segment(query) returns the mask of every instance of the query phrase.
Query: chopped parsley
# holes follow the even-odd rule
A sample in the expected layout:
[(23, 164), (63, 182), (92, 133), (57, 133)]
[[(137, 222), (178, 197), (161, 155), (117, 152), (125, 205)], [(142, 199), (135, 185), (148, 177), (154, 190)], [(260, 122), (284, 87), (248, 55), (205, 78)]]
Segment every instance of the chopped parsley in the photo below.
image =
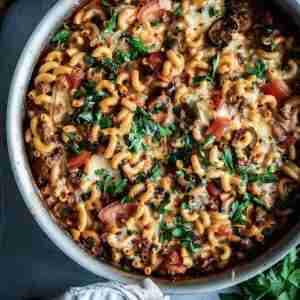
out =
[(218, 16), (220, 15), (220, 11), (215, 8), (216, 7), (210, 6), (208, 9), (209, 18), (210, 16), (211, 18), (217, 16)]
[(227, 148), (224, 149), (223, 156), (223, 160), (225, 165), (229, 170), (232, 174), (235, 173), (235, 165), (233, 155), (231, 149), (227, 147)]
[(140, 108), (138, 108), (135, 113), (133, 126), (130, 133), (128, 137), (128, 145), (129, 149), (133, 152), (137, 152), (144, 148), (145, 150), (145, 144), (143, 144), (144, 138), (146, 136), (152, 136), (156, 141), (160, 141), (162, 138), (167, 137), (173, 134), (174, 130), (174, 125), (168, 126), (169, 127), (164, 127), (157, 123), (152, 120), (150, 114)]
[(254, 75), (261, 79), (265, 78), (267, 69), (267, 67), (263, 60), (257, 60), (254, 67), (248, 67), (246, 71), (248, 75)]
[(99, 125), (101, 129), (103, 129), (108, 128), (112, 126), (112, 118), (109, 116), (103, 116), (101, 112), (97, 111), (99, 112), (96, 112), (95, 117), (95, 123)]
[(115, 196), (122, 193), (125, 189), (126, 188), (128, 183), (126, 178), (113, 178), (112, 176), (107, 170), (103, 169), (98, 169), (95, 171), (95, 175), (98, 176), (98, 180), (96, 182), (97, 188), (103, 192), (103, 193), (110, 194), (114, 196)]
[(270, 269), (239, 285), (240, 293), (223, 294), (219, 295), (221, 300), (252, 300), (257, 299), (266, 300), (270, 299), (279, 300), (294, 300), (299, 299), (300, 290), (300, 261), (298, 256), (299, 254), (299, 247), (291, 250), (289, 254), (280, 262)]
[(149, 180), (152, 181), (156, 181), (161, 175), (161, 167), (159, 162), (157, 161), (154, 165), (150, 172), (149, 176)]
[(215, 78), (217, 70), (219, 66), (220, 59), (220, 55), (218, 54), (212, 58), (211, 65), (212, 65), (211, 70), (211, 71), (208, 75), (200, 76), (195, 76), (192, 81), (193, 81), (193, 84), (196, 85), (200, 84), (202, 81), (206, 81), (213, 82)]
[(101, 61), (101, 67), (104, 71), (106, 76), (108, 79), (108, 80), (112, 80), (112, 81), (116, 79), (117, 74), (119, 67), (119, 65), (110, 58), (105, 58), (105, 59)]
[(267, 210), (268, 210), (268, 208), (262, 200), (258, 198), (247, 192), (246, 192), (240, 202), (234, 201), (231, 207), (231, 211), (230, 215), (233, 222), (241, 224), (245, 224), (247, 220), (246, 219), (246, 215), (247, 209), (250, 204), (255, 204), (260, 206)]
[(65, 29), (62, 30), (58, 32), (52, 37), (51, 42), (54, 43), (62, 44), (66, 43), (69, 39), (71, 34), (69, 30)]
[(67, 148), (70, 152), (75, 154), (78, 155), (85, 147), (85, 142), (83, 141), (78, 141), (77, 134), (73, 132), (69, 132), (71, 133), (65, 133), (68, 138), (67, 147)]
[(115, 63), (119, 65), (121, 65), (126, 62), (128, 62), (134, 59), (135, 59), (132, 55), (132, 53), (130, 52), (126, 52), (119, 50), (117, 52), (116, 50), (115, 59)]
[(167, 208), (167, 207), (170, 203), (170, 194), (168, 193), (166, 193), (163, 200), (161, 202), (159, 206), (158, 207), (158, 212), (161, 214), (163, 214), (169, 211)]
[(151, 26), (154, 27), (158, 27), (161, 23), (161, 21), (159, 20), (155, 20), (151, 22)]
[(278, 178), (276, 174), (277, 170), (277, 166), (276, 165), (272, 165), (268, 167), (266, 171), (264, 173), (260, 174), (255, 173), (255, 168), (251, 165), (249, 166), (243, 167), (239, 167), (238, 170), (240, 176), (245, 183), (256, 183), (260, 184), (269, 183), (274, 183), (278, 181)]
[(136, 53), (138, 56), (141, 55), (147, 55), (149, 53), (150, 49), (151, 48), (145, 45), (144, 45), (143, 41), (136, 37), (129, 36), (127, 39), (127, 41), (132, 48)]
[(130, 203), (134, 202), (134, 198), (131, 197), (127, 195), (128, 196), (124, 196), (121, 200), (122, 205), (123, 204)]
[(193, 231), (192, 224), (183, 220), (183, 218), (179, 216), (176, 217), (176, 218), (173, 226), (169, 226), (165, 223), (163, 221), (160, 225), (160, 240), (162, 243), (166, 241), (169, 241), (174, 238), (180, 240), (180, 244), (184, 247), (191, 253), (197, 252), (200, 248), (200, 244), (196, 241), (196, 237)]
[(118, 16), (116, 12), (113, 12), (112, 16), (111, 16), (110, 20), (108, 20), (105, 24), (104, 32), (102, 32), (106, 35), (110, 34), (114, 32), (117, 26), (117, 16)]
[(96, 104), (106, 96), (106, 93), (102, 91), (96, 91), (95, 82), (91, 81), (86, 81), (83, 85), (83, 87), (75, 93), (74, 97), (83, 97), (85, 101), (83, 107), (76, 110), (72, 117), (73, 121), (78, 124), (98, 124), (102, 129), (110, 127), (112, 124), (112, 120), (110, 116), (103, 116), (96, 107)]
[(240, 202), (242, 203), (237, 202), (233, 202), (232, 206), (231, 207), (231, 211), (230, 215), (233, 222), (240, 224), (245, 224), (246, 222), (246, 213), (248, 206), (252, 203), (248, 200), (244, 201)]
[(180, 3), (176, 3), (175, 5), (175, 9), (173, 13), (175, 15), (173, 16), (180, 17), (182, 16), (182, 8)]

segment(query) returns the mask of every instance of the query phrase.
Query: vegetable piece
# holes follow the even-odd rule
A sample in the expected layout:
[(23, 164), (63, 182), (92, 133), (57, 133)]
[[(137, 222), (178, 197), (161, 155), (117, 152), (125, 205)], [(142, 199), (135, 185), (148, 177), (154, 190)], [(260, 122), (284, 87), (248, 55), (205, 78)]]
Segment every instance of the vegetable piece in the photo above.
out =
[(71, 74), (67, 76), (67, 79), (69, 83), (70, 87), (70, 89), (75, 89), (79, 88), (79, 87), (85, 76), (84, 70), (76, 68), (78, 69), (74, 69)]
[(130, 45), (136, 53), (134, 55), (136, 59), (139, 55), (144, 55), (148, 54), (150, 49), (145, 45), (144, 45), (143, 41), (136, 37), (129, 36), (127, 40)]
[(209, 18), (210, 16), (211, 18), (216, 16), (220, 15), (220, 11), (215, 8), (214, 6), (210, 6), (208, 9)]
[(219, 64), (220, 60), (220, 58), (219, 54), (218, 54), (214, 56), (211, 61), (211, 69), (210, 73), (206, 75), (196, 76), (193, 79), (193, 84), (195, 85), (199, 84), (203, 81), (207, 81), (212, 82), (214, 81)]
[(175, 5), (175, 9), (173, 13), (175, 17), (181, 17), (182, 15), (182, 8), (180, 3), (176, 3)]
[(266, 84), (261, 87), (261, 91), (265, 94), (274, 96), (277, 99), (278, 103), (278, 104), (282, 105), (285, 101), (291, 94), (291, 90), (289, 86), (285, 83), (285, 81), (278, 79), (279, 80), (274, 80), (269, 83)]
[(223, 160), (226, 166), (230, 171), (232, 174), (235, 173), (235, 165), (233, 155), (231, 150), (228, 146), (227, 148), (225, 148), (223, 155)]
[(161, 167), (159, 162), (157, 161), (154, 165), (149, 174), (149, 180), (152, 181), (157, 181), (157, 180), (161, 175)]
[(95, 175), (99, 177), (98, 178), (96, 182), (98, 189), (102, 191), (102, 193), (110, 194), (111, 195), (116, 196), (124, 191), (128, 183), (126, 178), (116, 177), (118, 178), (113, 178), (112, 174), (105, 169), (98, 169), (95, 171)]
[(111, 19), (106, 22), (105, 27), (104, 34), (110, 34), (114, 32), (116, 28), (117, 24), (117, 16), (118, 16), (116, 12), (114, 12), (111, 17)]
[(179, 253), (175, 250), (174, 250), (167, 255), (167, 258), (165, 264), (165, 268), (166, 268), (168, 273), (173, 274), (178, 274), (185, 273), (187, 269), (187, 267), (183, 264), (183, 260)]
[(216, 92), (213, 97), (211, 101), (211, 103), (214, 109), (217, 110), (221, 107), (224, 103), (225, 102), (223, 97), (222, 97), (220, 92)]
[(130, 203), (120, 204), (120, 203), (116, 201), (103, 208), (99, 213), (98, 217), (103, 223), (109, 226), (112, 226), (122, 220), (127, 220), (136, 212), (138, 205), (135, 203)]
[(257, 60), (256, 64), (255, 62), (255, 67), (251, 67), (247, 68), (247, 73), (250, 75), (255, 75), (259, 78), (264, 78), (266, 74), (267, 68), (266, 64), (261, 60)]
[(211, 134), (215, 136), (217, 140), (220, 140), (223, 136), (227, 127), (228, 127), (231, 121), (232, 120), (226, 117), (216, 117), (215, 119), (206, 132), (207, 135)]
[(252, 300), (257, 299), (266, 300), (270, 299), (279, 300), (288, 300), (299, 299), (300, 290), (299, 289), (300, 278), (299, 259), (298, 257), (299, 247), (296, 249), (292, 249), (289, 255), (286, 256), (283, 261), (280, 262), (270, 269), (247, 281), (239, 285), (240, 290), (240, 294), (220, 294), (220, 300)]
[(56, 43), (61, 44), (66, 43), (68, 41), (71, 34), (69, 30), (65, 29), (64, 29), (60, 31), (55, 34), (51, 40), (52, 43)]
[(290, 135), (288, 135), (288, 137), (287, 135), (279, 145), (280, 147), (284, 149), (288, 149), (289, 146), (294, 145), (297, 141), (297, 140), (294, 136)]
[(221, 193), (221, 191), (213, 182), (209, 182), (207, 186), (207, 192), (208, 192), (210, 196), (214, 197), (218, 197)]
[(138, 13), (137, 18), (140, 23), (149, 22), (154, 20), (158, 17), (161, 10), (161, 8), (160, 4), (158, 0), (154, 0), (149, 2), (140, 9)]
[(152, 52), (147, 59), (148, 62), (152, 70), (156, 70), (159, 71), (159, 70), (162, 66), (162, 64), (164, 60), (164, 56), (162, 52)]
[(78, 155), (74, 156), (71, 158), (69, 160), (67, 164), (69, 170), (71, 170), (84, 166), (90, 158), (91, 156), (91, 152), (84, 150)]

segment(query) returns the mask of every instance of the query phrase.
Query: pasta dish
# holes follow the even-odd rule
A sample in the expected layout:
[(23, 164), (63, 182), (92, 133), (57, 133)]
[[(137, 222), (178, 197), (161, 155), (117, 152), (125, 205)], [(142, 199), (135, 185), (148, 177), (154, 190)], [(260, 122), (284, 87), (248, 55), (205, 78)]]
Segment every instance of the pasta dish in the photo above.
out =
[(78, 244), (92, 255), (127, 271), (174, 279), (216, 272), (250, 259), (287, 229), (295, 213), (295, 196), (300, 180), (299, 156), (296, 150), (300, 132), (299, 127), (300, 90), (298, 65), (300, 56), (296, 36), (278, 22), (270, 10), (257, 1), (217, 0), (94, 0), (80, 7), (51, 38), (36, 67), (26, 100), (26, 118), (24, 124), (24, 137), (32, 170), (43, 201), (56, 221)]

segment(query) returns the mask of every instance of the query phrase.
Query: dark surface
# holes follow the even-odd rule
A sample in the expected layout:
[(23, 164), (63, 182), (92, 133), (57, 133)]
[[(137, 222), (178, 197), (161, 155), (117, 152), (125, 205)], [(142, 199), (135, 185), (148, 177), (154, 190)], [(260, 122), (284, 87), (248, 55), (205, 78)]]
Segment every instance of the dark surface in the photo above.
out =
[(24, 45), (30, 34), (46, 12), (56, 1), (52, 0), (17, 0), (11, 7), (2, 24), (0, 36), (0, 61), (1, 79), (0, 84), (1, 106), (1, 164), (0, 171), (3, 178), (1, 182), (1, 202), (4, 202), (4, 227), (0, 226), (0, 235), (3, 228), (2, 238), (0, 237), (0, 300), (31, 299), (49, 299), (57, 295), (69, 286), (80, 285), (96, 282), (100, 279), (82, 268), (66, 256), (48, 239), (35, 222), (26, 207), (16, 186), (9, 164), (5, 141), (5, 119), (8, 89), (16, 63)]

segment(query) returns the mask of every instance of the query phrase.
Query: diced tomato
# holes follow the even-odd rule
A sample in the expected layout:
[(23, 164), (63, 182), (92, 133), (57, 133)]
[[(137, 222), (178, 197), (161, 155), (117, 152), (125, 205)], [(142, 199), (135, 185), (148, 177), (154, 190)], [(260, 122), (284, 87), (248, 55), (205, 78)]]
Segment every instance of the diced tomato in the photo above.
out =
[(207, 186), (207, 192), (208, 192), (210, 196), (214, 197), (218, 197), (221, 193), (221, 191), (213, 182), (209, 182)]
[(173, 265), (176, 265), (181, 263), (182, 261), (182, 259), (177, 251), (173, 250), (175, 251), (171, 251), (168, 256), (168, 262)]
[(71, 170), (84, 166), (90, 158), (91, 156), (91, 152), (87, 151), (82, 151), (80, 154), (69, 159), (68, 164), (68, 169)]
[(221, 93), (217, 92), (219, 93), (215, 93), (211, 101), (211, 103), (214, 109), (217, 110), (224, 104), (224, 99), (221, 95)]
[(291, 135), (288, 135), (279, 145), (281, 148), (286, 149), (290, 146), (295, 144), (296, 142), (297, 141), (295, 137)]
[(137, 203), (130, 203), (122, 204), (116, 201), (106, 206), (101, 210), (99, 214), (99, 218), (104, 224), (109, 225), (113, 225), (115, 224), (121, 219), (127, 220), (136, 212), (137, 208)]
[(220, 140), (223, 136), (227, 127), (228, 127), (231, 121), (231, 119), (226, 117), (216, 117), (215, 119), (206, 132), (207, 135), (211, 134), (215, 136), (216, 138), (216, 139)]
[(84, 71), (78, 68), (79, 69), (74, 69), (70, 75), (68, 75), (68, 81), (70, 85), (70, 89), (77, 89), (80, 85), (82, 81), (83, 80), (85, 75)]
[(164, 60), (164, 56), (162, 52), (154, 52), (150, 54), (148, 58), (148, 62), (152, 69), (155, 70), (159, 70), (161, 67)]
[(161, 10), (161, 8), (158, 0), (153, 0), (144, 5), (139, 11), (137, 17), (138, 20), (142, 23), (146, 22), (147, 21), (151, 21), (158, 17)]
[(231, 234), (232, 234), (232, 232), (231, 228), (228, 227), (223, 225), (223, 226), (218, 227), (217, 231), (217, 235), (218, 234), (222, 236), (227, 236)]
[(268, 83), (261, 87), (261, 91), (265, 94), (274, 96), (277, 100), (279, 105), (282, 105), (287, 98), (291, 95), (291, 90), (289, 86), (287, 85), (285, 81), (281, 80), (273, 80), (272, 82)]
[(164, 265), (166, 269), (169, 274), (178, 274), (185, 273), (187, 269), (187, 267), (183, 264), (183, 260), (178, 251), (174, 250), (175, 251), (171, 251), (166, 258)]

